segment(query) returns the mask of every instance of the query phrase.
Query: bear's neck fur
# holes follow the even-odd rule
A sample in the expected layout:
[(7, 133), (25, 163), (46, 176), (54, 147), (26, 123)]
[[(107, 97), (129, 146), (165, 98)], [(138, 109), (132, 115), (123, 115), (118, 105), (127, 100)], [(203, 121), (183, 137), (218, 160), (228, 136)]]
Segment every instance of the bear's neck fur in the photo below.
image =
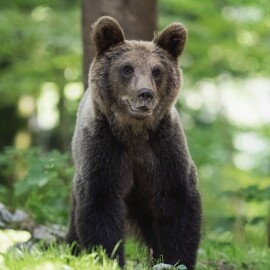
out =
[(95, 106), (95, 113), (98, 118), (103, 121), (106, 121), (111, 128), (113, 134), (119, 142), (125, 145), (130, 147), (142, 144), (149, 140), (152, 134), (154, 133), (162, 118), (159, 119), (152, 117), (142, 120), (133, 119), (133, 118), (125, 114), (121, 114), (121, 112), (114, 112), (113, 109), (115, 108), (111, 108), (111, 110), (105, 112), (101, 110), (97, 103)]

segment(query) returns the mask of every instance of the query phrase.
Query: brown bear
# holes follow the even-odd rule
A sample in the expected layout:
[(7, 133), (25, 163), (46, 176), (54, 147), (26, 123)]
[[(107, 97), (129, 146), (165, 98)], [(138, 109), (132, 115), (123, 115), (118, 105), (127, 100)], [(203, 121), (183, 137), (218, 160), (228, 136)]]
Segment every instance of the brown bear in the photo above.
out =
[(102, 246), (110, 256), (117, 244), (121, 243), (115, 253), (120, 265), (124, 266), (124, 255), (123, 240), (128, 222), (139, 231), (141, 238), (152, 251), (154, 260), (162, 257), (164, 263), (174, 265), (178, 263), (184, 264), (188, 269), (194, 269), (201, 231), (201, 202), (197, 187), (196, 169), (190, 155), (175, 104), (182, 81), (182, 76), (178, 64), (178, 57), (183, 51), (186, 39), (186, 29), (182, 24), (174, 23), (155, 36), (152, 42), (125, 40), (123, 31), (115, 19), (105, 16), (97, 20), (93, 27), (92, 37), (96, 48), (96, 55), (90, 67), (89, 78), (89, 87), (80, 103), (72, 145), (72, 152), (76, 170), (73, 182), (73, 206), (67, 239), (68, 243), (77, 242), (80, 249), (92, 250), (94, 246)]

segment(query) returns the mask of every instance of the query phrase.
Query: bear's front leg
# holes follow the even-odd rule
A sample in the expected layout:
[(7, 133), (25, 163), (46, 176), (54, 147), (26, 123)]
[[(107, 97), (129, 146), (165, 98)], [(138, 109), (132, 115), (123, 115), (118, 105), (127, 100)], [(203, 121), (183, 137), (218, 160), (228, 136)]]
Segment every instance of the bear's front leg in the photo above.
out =
[(118, 259), (120, 266), (124, 265), (123, 239), (124, 237), (124, 222), (126, 211), (124, 201), (124, 197), (128, 189), (129, 181), (129, 164), (128, 159), (122, 146), (116, 141), (106, 123), (107, 122), (96, 122), (94, 132), (84, 129), (79, 138), (76, 138), (74, 150), (75, 150), (75, 159), (76, 173), (74, 183), (74, 196), (76, 201), (75, 218), (75, 226), (79, 241), (79, 246), (84, 249), (90, 250), (94, 247), (101, 246), (106, 250), (108, 256), (110, 257), (117, 246), (114, 257)]
[(154, 253), (156, 257), (161, 256), (164, 263), (174, 265), (178, 263), (183, 264), (189, 269), (195, 269), (197, 252), (201, 236), (201, 217), (202, 213), (200, 196), (197, 187), (196, 170), (189, 153), (183, 131), (179, 123), (173, 123), (166, 118), (158, 130), (155, 139), (152, 143), (152, 148), (155, 153), (157, 158), (156, 165), (158, 173), (155, 177), (156, 185), (160, 186), (159, 192), (156, 197), (155, 203), (154, 220), (154, 228), (157, 240), (157, 249)]
[(90, 251), (94, 247), (101, 246), (105, 249), (108, 256), (111, 257), (114, 249), (117, 248), (114, 256), (118, 261), (120, 266), (124, 266), (123, 238), (124, 240), (124, 222), (125, 208), (122, 199), (114, 195), (108, 194), (100, 194), (100, 193), (90, 197), (90, 194), (82, 197), (78, 196), (78, 200), (85, 200), (77, 206), (76, 215), (76, 227), (79, 239), (80, 246)]
[(201, 210), (200, 199), (199, 194), (195, 191), (190, 193), (188, 192), (179, 196), (173, 192), (167, 193), (162, 199), (159, 210), (156, 216), (155, 226), (158, 242), (159, 254), (162, 260), (167, 264), (175, 265), (176, 264), (184, 264), (189, 269), (194, 269), (195, 267), (198, 247), (200, 240)]

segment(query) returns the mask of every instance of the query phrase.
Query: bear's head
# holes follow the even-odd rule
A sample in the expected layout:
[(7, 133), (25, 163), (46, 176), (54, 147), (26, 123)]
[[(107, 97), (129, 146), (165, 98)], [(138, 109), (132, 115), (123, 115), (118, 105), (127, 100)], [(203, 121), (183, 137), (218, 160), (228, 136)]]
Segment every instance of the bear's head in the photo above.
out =
[(92, 93), (94, 101), (101, 112), (114, 121), (129, 123), (134, 122), (155, 122), (163, 116), (166, 112), (170, 110), (175, 101), (181, 85), (181, 72), (178, 65), (178, 58), (183, 51), (186, 40), (187, 33), (185, 27), (179, 23), (175, 23), (171, 24), (161, 32), (155, 35), (152, 42), (125, 40), (123, 31), (116, 20), (108, 16), (104, 16), (97, 20), (93, 27), (92, 35), (96, 50), (96, 56), (91, 66), (89, 76), (89, 83)]

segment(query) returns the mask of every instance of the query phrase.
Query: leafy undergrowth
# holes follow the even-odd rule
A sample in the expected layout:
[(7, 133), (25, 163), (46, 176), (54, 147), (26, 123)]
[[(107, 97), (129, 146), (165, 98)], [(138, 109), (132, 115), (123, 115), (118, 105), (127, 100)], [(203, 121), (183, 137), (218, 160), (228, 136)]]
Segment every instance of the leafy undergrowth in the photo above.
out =
[(239, 246), (228, 243), (220, 243), (209, 241), (203, 241), (203, 242), (199, 251), (199, 256), (196, 270), (197, 269), (201, 270), (205, 269), (210, 270), (270, 270), (270, 249), (266, 247), (264, 248), (260, 248), (249, 245), (243, 245)]
[[(13, 250), (4, 254), (0, 255), (0, 269), (5, 270), (82, 270), (86, 269), (97, 270), (116, 270), (120, 269), (115, 261), (107, 258), (103, 249), (89, 254), (83, 254), (77, 257), (72, 256), (69, 249), (64, 246), (52, 246), (46, 250), (39, 248), (32, 251), (33, 252)], [(246, 246), (239, 247), (229, 244), (220, 244), (204, 240), (199, 251), (199, 256), (196, 270), (201, 270), (205, 269), (214, 270), (245, 270), (266, 270), (270, 269), (270, 250)], [(131, 240), (126, 242), (126, 253), (127, 261), (126, 270), (145, 270), (150, 269), (148, 265), (147, 252), (146, 248), (141, 247)]]

